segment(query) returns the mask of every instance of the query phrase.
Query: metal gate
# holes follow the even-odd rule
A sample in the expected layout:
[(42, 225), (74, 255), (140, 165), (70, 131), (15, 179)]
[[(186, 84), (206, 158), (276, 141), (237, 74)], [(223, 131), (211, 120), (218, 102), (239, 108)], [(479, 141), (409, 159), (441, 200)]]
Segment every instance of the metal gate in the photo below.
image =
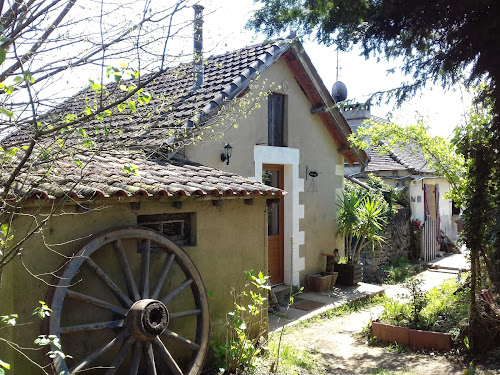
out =
[(422, 257), (426, 263), (436, 258), (437, 253), (439, 249), (439, 245), (437, 241), (437, 235), (436, 231), (437, 229), (435, 221), (428, 216), (424, 224), (422, 232), (422, 238), (421, 259)]

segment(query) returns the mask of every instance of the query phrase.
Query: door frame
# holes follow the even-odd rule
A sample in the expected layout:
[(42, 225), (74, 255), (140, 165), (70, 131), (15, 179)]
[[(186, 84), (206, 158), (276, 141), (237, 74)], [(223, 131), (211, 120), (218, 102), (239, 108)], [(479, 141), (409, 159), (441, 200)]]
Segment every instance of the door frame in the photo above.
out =
[[(268, 242), (270, 237), (275, 237), (279, 236), (279, 276), (277, 281), (272, 283), (273, 285), (280, 284), (284, 283), (284, 231), (284, 196), (281, 195), (279, 199), (280, 200), (279, 207), (279, 213), (278, 217), (279, 221), (279, 229), (278, 227), (279, 234), (276, 236), (268, 236)], [(285, 169), (284, 165), (276, 164), (262, 164), (262, 172), (269, 171), (273, 171), (278, 172), (278, 188), (284, 191), (284, 173)], [(269, 256), (267, 261), (269, 262)]]
[[(262, 166), (265, 164), (273, 164), (284, 165), (285, 169), (284, 176), (284, 180), (286, 195), (284, 201), (286, 214), (284, 231), (284, 264), (284, 282), (288, 285), (300, 286), (300, 272), (305, 271), (305, 258), (299, 255), (301, 246), (305, 244), (305, 232), (300, 230), (299, 221), (304, 218), (304, 206), (300, 203), (299, 194), (304, 191), (304, 179), (299, 177), (300, 155), (300, 150), (288, 147), (276, 147), (260, 145), (254, 145), (254, 175), (248, 178), (262, 182)], [(293, 238), (293, 247), (291, 240)]]

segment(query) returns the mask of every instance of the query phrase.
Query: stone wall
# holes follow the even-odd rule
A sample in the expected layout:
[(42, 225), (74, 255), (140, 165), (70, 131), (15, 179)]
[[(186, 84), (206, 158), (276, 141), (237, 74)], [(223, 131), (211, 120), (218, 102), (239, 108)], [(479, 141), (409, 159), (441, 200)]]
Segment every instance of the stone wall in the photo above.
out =
[(375, 251), (368, 249), (364, 250), (361, 255), (360, 261), (363, 265), (363, 281), (375, 281), (382, 282), (383, 274), (380, 269), (401, 257), (405, 257), (411, 260), (413, 253), (412, 249), (411, 230), (411, 212), (409, 208), (401, 208), (390, 222), (384, 235), (385, 242), (376, 247)]

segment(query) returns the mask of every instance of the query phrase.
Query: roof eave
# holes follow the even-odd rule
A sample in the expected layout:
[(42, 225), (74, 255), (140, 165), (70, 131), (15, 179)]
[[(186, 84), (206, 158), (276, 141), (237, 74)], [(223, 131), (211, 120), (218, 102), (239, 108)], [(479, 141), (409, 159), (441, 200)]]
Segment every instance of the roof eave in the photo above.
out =
[(366, 164), (368, 157), (364, 151), (351, 146), (348, 139), (352, 132), (349, 126), (337, 107), (335, 102), (316, 70), (309, 57), (305, 52), (302, 44), (297, 40), (291, 46), (289, 50), (283, 55), (288, 66), (303, 89), (311, 102), (313, 108), (325, 107), (326, 111), (318, 113), (319, 116), (338, 147), (338, 150), (350, 165), (357, 163), (364, 167)]

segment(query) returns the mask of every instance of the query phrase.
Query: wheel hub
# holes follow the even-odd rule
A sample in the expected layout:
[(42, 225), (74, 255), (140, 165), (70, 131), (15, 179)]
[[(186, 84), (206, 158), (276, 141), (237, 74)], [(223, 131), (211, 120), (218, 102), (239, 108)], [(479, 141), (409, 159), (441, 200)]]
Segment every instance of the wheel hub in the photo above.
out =
[(168, 310), (164, 304), (161, 301), (149, 299), (144, 299), (136, 302), (132, 305), (127, 314), (127, 324), (132, 336), (139, 340), (152, 340), (163, 332), (167, 328), (169, 320), (169, 315)]

